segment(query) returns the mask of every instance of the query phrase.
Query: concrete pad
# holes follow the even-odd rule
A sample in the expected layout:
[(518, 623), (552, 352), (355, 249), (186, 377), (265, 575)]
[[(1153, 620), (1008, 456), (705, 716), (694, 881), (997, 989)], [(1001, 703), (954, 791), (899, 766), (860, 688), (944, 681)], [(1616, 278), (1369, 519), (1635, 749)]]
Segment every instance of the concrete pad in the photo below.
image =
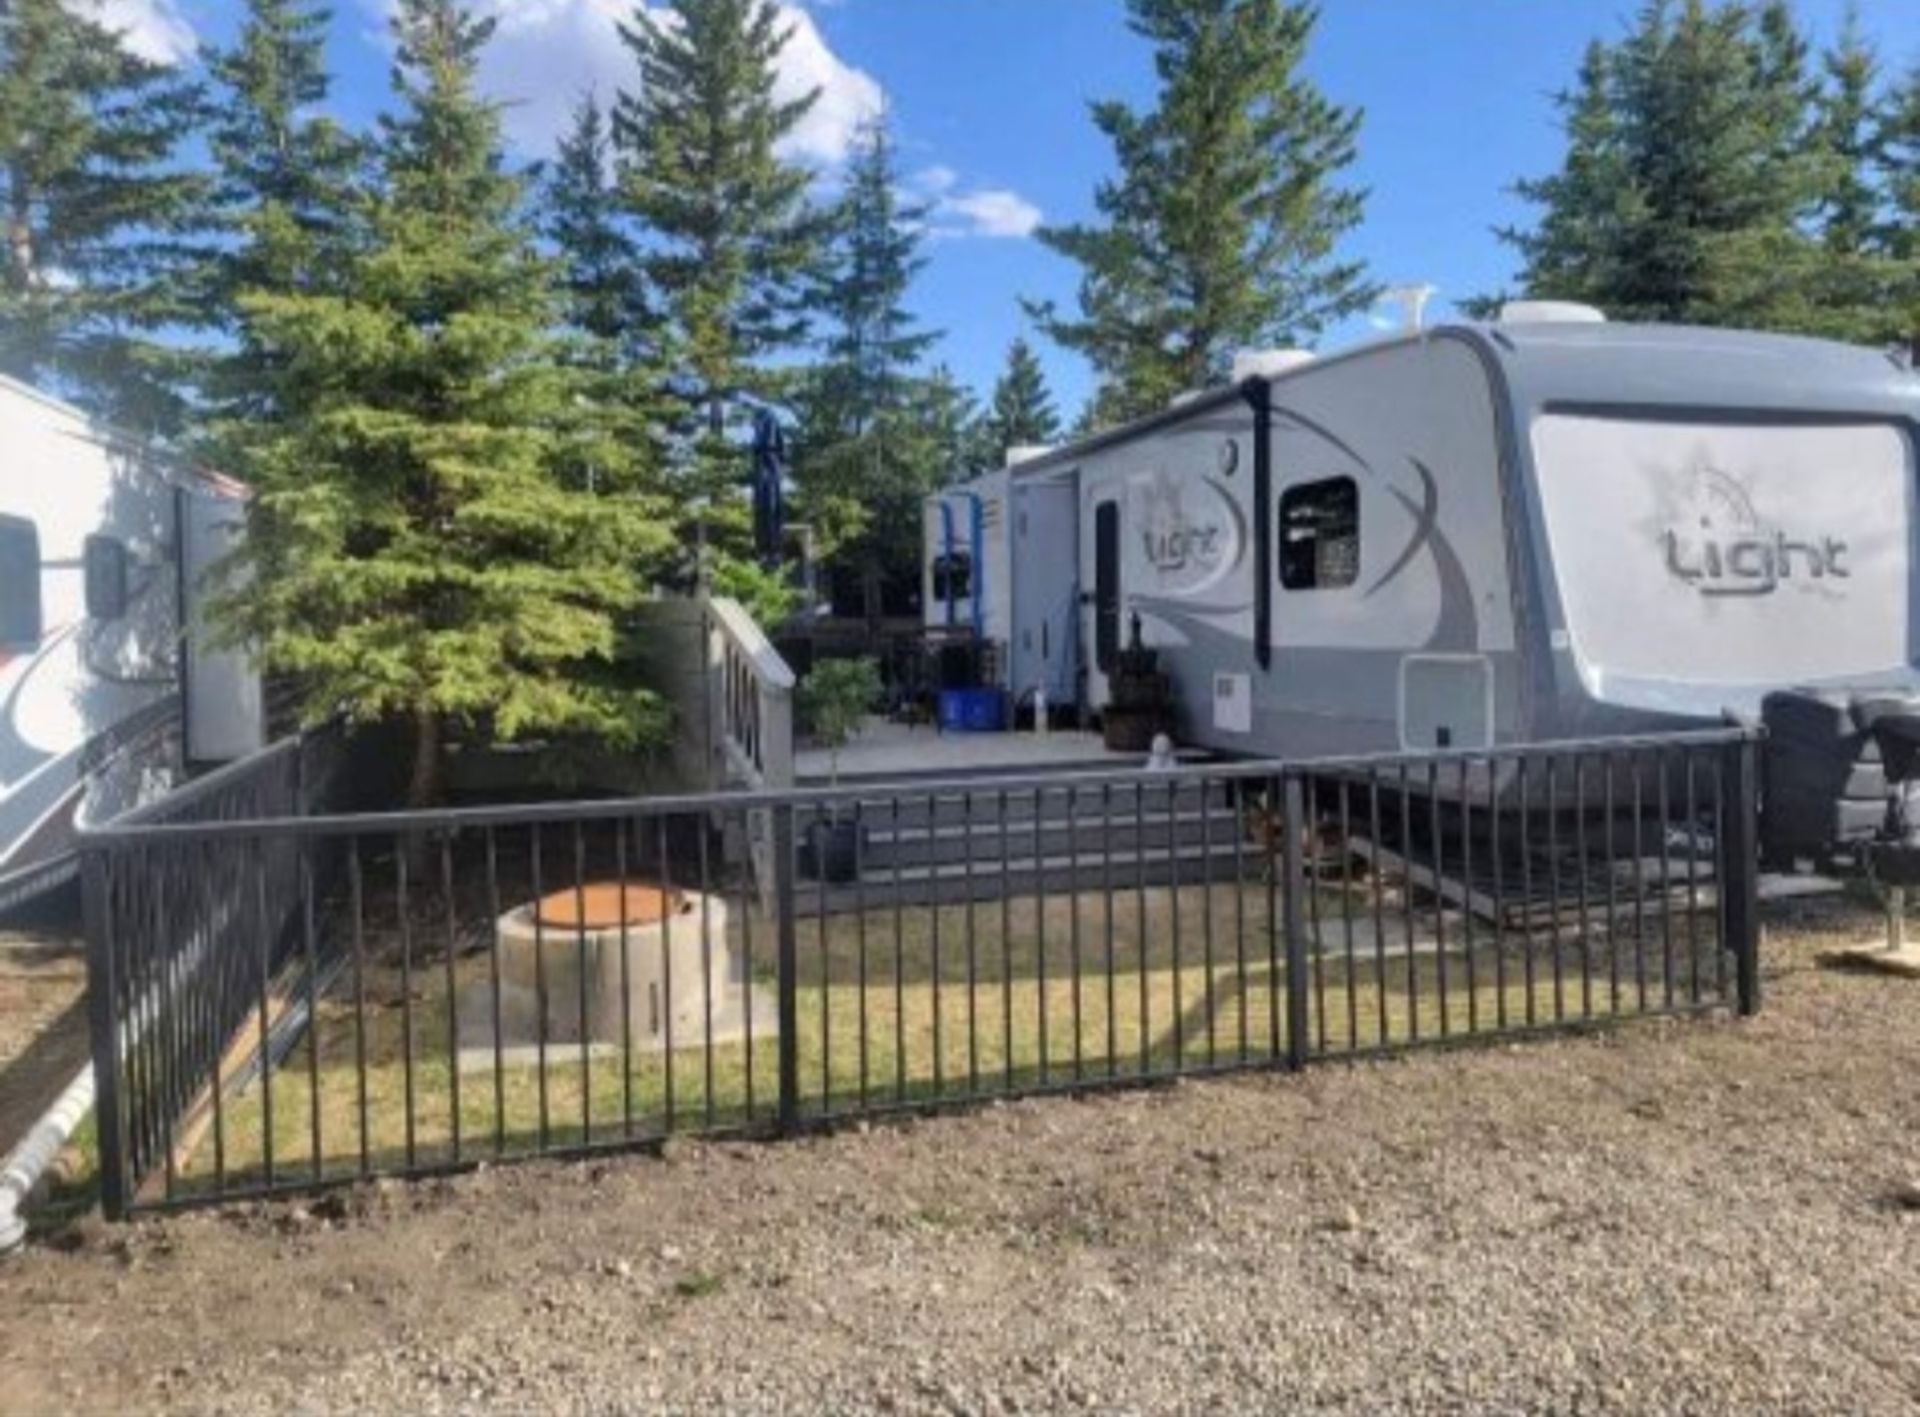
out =
[(1883, 939), (1830, 952), (1821, 957), (1823, 963), (1838, 967), (1872, 970), (1908, 978), (1920, 979), (1920, 945), (1909, 944), (1899, 949), (1890, 949)]
[(1837, 878), (1812, 874), (1799, 874), (1762, 873), (1758, 878), (1757, 893), (1759, 901), (1768, 902), (1837, 895), (1845, 891), (1845, 883)]

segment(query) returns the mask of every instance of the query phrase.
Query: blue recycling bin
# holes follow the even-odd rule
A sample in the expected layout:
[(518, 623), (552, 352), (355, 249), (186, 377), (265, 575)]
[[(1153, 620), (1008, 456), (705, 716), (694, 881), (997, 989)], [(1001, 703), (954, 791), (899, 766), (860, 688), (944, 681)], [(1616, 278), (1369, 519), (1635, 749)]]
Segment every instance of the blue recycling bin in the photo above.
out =
[(1006, 705), (1004, 692), (996, 688), (944, 689), (938, 695), (938, 719), (943, 732), (1000, 732), (1006, 729)]

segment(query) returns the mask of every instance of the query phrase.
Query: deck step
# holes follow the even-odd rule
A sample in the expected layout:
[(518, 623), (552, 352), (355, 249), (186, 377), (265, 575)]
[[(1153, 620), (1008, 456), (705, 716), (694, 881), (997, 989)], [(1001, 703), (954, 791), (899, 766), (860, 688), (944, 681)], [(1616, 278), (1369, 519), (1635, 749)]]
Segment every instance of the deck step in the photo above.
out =
[(987, 823), (906, 829), (896, 832), (869, 829), (863, 853), (869, 873), (886, 871), (896, 863), (904, 866), (971, 861), (990, 868), (1004, 857), (1016, 863), (1074, 854), (1094, 859), (1106, 851), (1164, 851), (1171, 847), (1204, 846), (1232, 855), (1237, 838), (1244, 854), (1258, 851), (1238, 836), (1244, 829), (1239, 816), (1221, 811), (1147, 815), (1143, 822), (1127, 816), (1021, 823)]
[(828, 914), (935, 903), (944, 904), (1043, 894), (1104, 891), (1109, 882), (1115, 894), (1174, 884), (1183, 886), (1257, 878), (1262, 866), (1256, 857), (1194, 843), (1172, 850), (1150, 843), (1146, 853), (1131, 849), (1082, 852), (1078, 857), (1066, 852), (987, 863), (956, 860), (883, 867), (870, 864), (857, 883), (826, 885), (804, 879), (796, 885), (796, 900), (803, 916), (824, 909)]

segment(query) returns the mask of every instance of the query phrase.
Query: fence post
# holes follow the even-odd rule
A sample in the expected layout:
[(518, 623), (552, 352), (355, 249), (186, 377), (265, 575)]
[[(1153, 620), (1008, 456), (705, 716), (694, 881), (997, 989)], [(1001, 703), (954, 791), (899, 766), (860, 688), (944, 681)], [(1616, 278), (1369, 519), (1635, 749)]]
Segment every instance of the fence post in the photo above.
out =
[(795, 856), (794, 807), (784, 801), (772, 808), (772, 844), (777, 944), (778, 1046), (778, 1118), (781, 1131), (789, 1135), (798, 1130), (800, 1119), (797, 982), (798, 964), (794, 884)]
[(1761, 1007), (1759, 952), (1757, 838), (1758, 795), (1757, 791), (1756, 736), (1745, 732), (1725, 749), (1724, 771), (1731, 790), (1726, 804), (1720, 865), (1724, 931), (1736, 960), (1737, 1008), (1741, 1016), (1753, 1016)]
[(1308, 946), (1304, 914), (1306, 880), (1299, 833), (1307, 826), (1304, 791), (1298, 774), (1290, 770), (1283, 777), (1283, 800), (1281, 824), (1283, 879), (1283, 923), (1286, 972), (1287, 1055), (1290, 1068), (1303, 1068), (1309, 1060), (1308, 1033)]
[(121, 1089), (121, 1064), (117, 1021), (119, 986), (113, 952), (113, 916), (110, 897), (111, 865), (108, 849), (90, 844), (81, 850), (82, 909), (87, 956), (87, 993), (92, 1062), (96, 1094), (95, 1108), (102, 1209), (109, 1220), (124, 1219), (131, 1188), (126, 1171), (127, 1157)]

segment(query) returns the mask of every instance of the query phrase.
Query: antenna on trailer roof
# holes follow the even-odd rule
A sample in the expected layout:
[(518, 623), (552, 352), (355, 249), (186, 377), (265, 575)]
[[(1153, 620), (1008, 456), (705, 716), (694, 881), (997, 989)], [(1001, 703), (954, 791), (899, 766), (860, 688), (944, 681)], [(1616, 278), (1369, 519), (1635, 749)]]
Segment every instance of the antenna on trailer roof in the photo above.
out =
[[(1384, 289), (1377, 298), (1376, 311), (1370, 318), (1375, 327), (1385, 331), (1417, 333), (1424, 328), (1424, 310), (1438, 288), (1429, 283), (1410, 283), (1391, 286)], [(1388, 313), (1397, 310), (1397, 315)]]

